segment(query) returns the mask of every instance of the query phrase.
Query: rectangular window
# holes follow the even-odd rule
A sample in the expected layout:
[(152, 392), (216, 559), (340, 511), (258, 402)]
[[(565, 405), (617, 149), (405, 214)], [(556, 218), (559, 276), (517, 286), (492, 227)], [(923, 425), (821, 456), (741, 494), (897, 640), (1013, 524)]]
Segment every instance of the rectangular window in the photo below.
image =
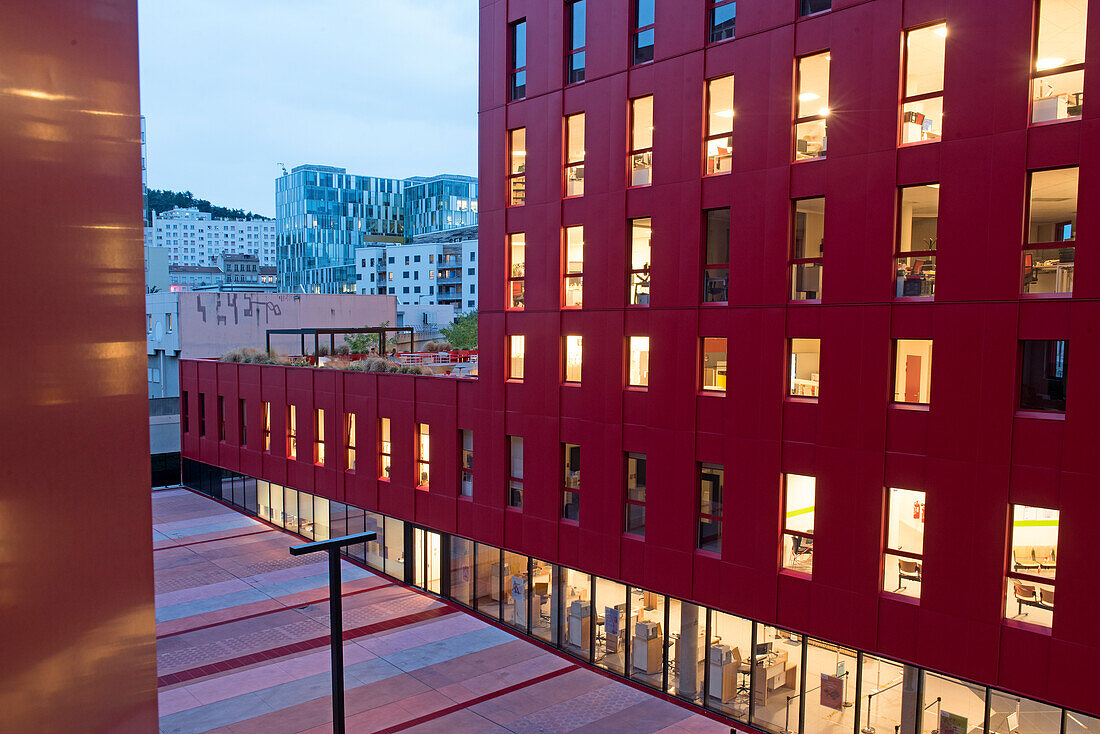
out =
[(218, 395), (217, 398), (217, 410), (218, 432), (218, 440), (223, 443), (226, 439), (226, 427), (225, 404), (224, 396)]
[(508, 308), (520, 310), (524, 308), (525, 282), (525, 233), (516, 233), (508, 236), (509, 267), (508, 290)]
[(795, 135), (795, 161), (808, 160), (824, 157), (826, 153), (826, 119), (829, 114), (829, 89), (830, 53), (826, 51), (797, 59), (797, 82), (798, 96), (796, 104)]
[(707, 114), (705, 148), (705, 175), (726, 174), (732, 171), (732, 139), (734, 112), (734, 76), (730, 75), (708, 81), (706, 90), (707, 106)]
[(630, 452), (626, 454), (626, 510), (625, 523), (626, 533), (643, 537), (645, 533), (646, 471), (646, 454)]
[(724, 477), (724, 465), (699, 462), (698, 466), (699, 488), (699, 506), (697, 522), (697, 549), (720, 553), (722, 530), (721, 526)]
[(1071, 294), (1073, 290), (1079, 169), (1074, 167), (1030, 172), (1027, 235), (1023, 257), (1022, 287), (1025, 294)]
[(653, 116), (653, 95), (630, 100), (631, 131), (630, 146), (630, 169), (629, 186), (646, 186), (652, 183), (654, 121)]
[(628, 387), (648, 387), (650, 338), (647, 336), (629, 336), (629, 352)]
[(1068, 342), (1064, 340), (1020, 340), (1021, 368), (1020, 409), (1062, 412), (1066, 411), (1068, 364)]
[(198, 393), (199, 405), (199, 437), (206, 437), (206, 411), (205, 394), (201, 392)]
[(655, 0), (634, 0), (633, 7), (634, 30), (632, 40), (632, 64), (636, 65), (651, 61), (654, 57), (655, 11)]
[(190, 433), (189, 422), (189, 394), (186, 390), (181, 392), (181, 398), (180, 402), (181, 410), (182, 433)]
[(526, 146), (526, 129), (522, 127), (509, 131), (509, 206), (522, 206), (525, 202), (525, 168)]
[(573, 0), (566, 3), (566, 82), (570, 84), (584, 81), (585, 77), (586, 18), (586, 0)]
[(820, 369), (820, 339), (814, 338), (791, 338), (789, 342), (789, 394), (795, 397), (819, 397)]
[(936, 254), (938, 230), (939, 183), (899, 188), (897, 221), (898, 227), (896, 255), (896, 285), (895, 296), (900, 297), (933, 297), (935, 292)]
[(794, 474), (784, 474), (784, 496), (783, 568), (812, 575), (813, 555), (813, 541), (816, 483), (816, 477)]
[(704, 213), (705, 217), (705, 239), (703, 297), (703, 302), (727, 302), (729, 289), (729, 260), (731, 229), (730, 207), (718, 209), (708, 210)]
[(711, 0), (709, 12), (709, 41), (713, 43), (735, 37), (736, 6), (736, 0)]
[(379, 479), (388, 480), (391, 478), (392, 454), (391, 431), (391, 422), (389, 418), (379, 418)]
[(831, 9), (831, 0), (800, 0), (799, 7), (799, 13), (800, 17), (826, 11)]
[(173, 333), (173, 313), (166, 313), (165, 315), (166, 321), (166, 325), (167, 333)]
[(792, 280), (792, 300), (821, 300), (821, 294), (823, 263), (823, 234), (825, 197), (795, 200), (792, 233), (792, 258), (791, 262)]
[(524, 98), (526, 94), (526, 20), (522, 19), (510, 25), (510, 37), (509, 41), (510, 49), (510, 100), (516, 100)]
[(579, 522), (580, 447), (574, 444), (562, 443), (563, 465), (563, 503), (562, 518)]
[(315, 435), (314, 448), (314, 463), (319, 466), (325, 466), (325, 411), (317, 408), (314, 412)]
[(510, 507), (522, 508), (523, 504), (523, 438), (509, 435), (508, 439), (509, 451), (509, 490), (508, 503)]
[(706, 391), (725, 391), (726, 387), (727, 359), (727, 338), (706, 337), (702, 339), (702, 389)]
[(429, 488), (430, 434), (428, 424), (422, 423), (418, 423), (416, 427), (416, 464), (417, 468), (416, 483), (417, 489), (426, 490)]
[(562, 308), (578, 308), (582, 307), (583, 282), (584, 226), (565, 227), (564, 235)]
[(585, 154), (585, 113), (580, 113), (565, 117), (565, 197), (582, 196), (584, 192)]
[(943, 23), (905, 31), (903, 90), (900, 141), (901, 145), (940, 140), (942, 132), (944, 72), (947, 26)]
[(238, 445), (242, 447), (247, 446), (247, 420), (246, 401), (242, 398), (238, 400), (238, 416), (239, 422)]
[(525, 337), (522, 335), (511, 335), (508, 337), (509, 345), (509, 366), (508, 379), (513, 380), (522, 380), (524, 376), (524, 367)]
[(1087, 2), (1080, 0), (1038, 0), (1036, 40), (1032, 77), (1031, 122), (1038, 123), (1080, 117), (1082, 113), (1087, 9)]
[(895, 356), (894, 403), (925, 404), (930, 404), (930, 389), (932, 340), (924, 339), (896, 339)]
[(652, 227), (650, 218), (630, 219), (631, 241), (631, 252), (630, 269), (628, 277), (629, 305), (635, 305), (648, 306), (650, 301), (650, 275)]
[(346, 471), (354, 471), (356, 468), (356, 444), (357, 440), (356, 431), (356, 415), (352, 413), (345, 414), (345, 435), (346, 457)]
[(582, 352), (582, 336), (578, 335), (569, 335), (564, 337), (565, 344), (564, 355), (564, 381), (567, 383), (579, 383), (581, 380), (581, 373), (583, 357)]
[(470, 430), (460, 430), (460, 467), (461, 471), (460, 484), (460, 496), (472, 497), (474, 471), (473, 466), (473, 432)]
[(1005, 618), (1050, 627), (1052, 623), (1056, 572), (1059, 517), (1059, 510), (1017, 505), (1012, 505), (1011, 545), (1007, 586)]
[(923, 541), (925, 525), (925, 492), (891, 487), (887, 494), (887, 524), (884, 569), (883, 590), (919, 599), (921, 590), (923, 557)]
[(293, 460), (297, 458), (297, 424), (296, 417), (297, 413), (295, 405), (288, 405), (287, 410), (287, 427), (286, 431), (287, 437), (287, 458)]
[(261, 426), (262, 434), (262, 450), (269, 453), (271, 449), (271, 403), (265, 400), (262, 404)]

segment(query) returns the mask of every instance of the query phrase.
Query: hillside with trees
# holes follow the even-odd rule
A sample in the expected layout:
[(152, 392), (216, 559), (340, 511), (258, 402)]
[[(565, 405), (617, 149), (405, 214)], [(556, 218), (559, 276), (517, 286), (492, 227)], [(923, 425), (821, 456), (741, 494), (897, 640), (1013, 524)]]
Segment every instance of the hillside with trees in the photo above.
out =
[(270, 219), (253, 212), (213, 205), (207, 200), (195, 198), (191, 191), (179, 192), (168, 190), (148, 189), (148, 208), (146, 212), (146, 222), (151, 221), (151, 212), (155, 210), (158, 214), (177, 207), (182, 208), (196, 207), (203, 212), (209, 212), (214, 218), (235, 219)]

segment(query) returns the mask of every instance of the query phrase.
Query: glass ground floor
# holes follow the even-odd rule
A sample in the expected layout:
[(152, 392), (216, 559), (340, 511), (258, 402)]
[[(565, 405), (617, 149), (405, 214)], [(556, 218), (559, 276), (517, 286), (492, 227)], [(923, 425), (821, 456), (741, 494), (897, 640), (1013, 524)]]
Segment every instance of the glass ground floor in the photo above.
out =
[(586, 663), (734, 721), (774, 734), (1100, 734), (1100, 719), (1067, 710), (700, 605), (418, 525), (187, 459), (183, 464), (184, 484), (313, 541), (373, 530), (377, 540), (348, 548), (348, 557), (389, 576), (455, 602)]

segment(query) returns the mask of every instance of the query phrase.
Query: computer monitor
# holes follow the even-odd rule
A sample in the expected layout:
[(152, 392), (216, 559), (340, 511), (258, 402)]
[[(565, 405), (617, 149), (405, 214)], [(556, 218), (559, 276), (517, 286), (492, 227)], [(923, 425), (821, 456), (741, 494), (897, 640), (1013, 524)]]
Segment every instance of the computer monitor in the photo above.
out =
[(765, 656), (771, 653), (772, 649), (772, 642), (764, 642), (762, 643), (757, 643), (755, 646), (755, 656)]

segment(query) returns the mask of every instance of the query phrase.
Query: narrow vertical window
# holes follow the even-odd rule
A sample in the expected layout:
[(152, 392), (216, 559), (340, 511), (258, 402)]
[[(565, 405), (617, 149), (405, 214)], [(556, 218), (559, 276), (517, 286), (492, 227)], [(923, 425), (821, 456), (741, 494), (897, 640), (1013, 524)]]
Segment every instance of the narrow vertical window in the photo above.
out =
[(262, 404), (261, 424), (262, 438), (262, 450), (269, 453), (271, 449), (271, 403), (265, 400)]
[(1025, 294), (1072, 294), (1074, 281), (1076, 225), (1078, 205), (1079, 168), (1073, 167), (1030, 172), (1026, 242), (1023, 257), (1022, 289)]
[(348, 413), (345, 417), (345, 434), (346, 456), (346, 471), (354, 471), (356, 468), (356, 445), (357, 441), (356, 430), (356, 414), (352, 413)]
[(925, 492), (898, 488), (889, 488), (887, 496), (887, 522), (883, 590), (919, 599), (921, 594), (923, 555), (923, 541), (925, 525)]
[(181, 415), (182, 429), (183, 433), (190, 433), (189, 420), (189, 392), (185, 390), (181, 392), (181, 399), (180, 403), (181, 409)]
[(943, 23), (905, 31), (903, 93), (901, 109), (901, 145), (940, 140), (942, 133), (944, 72), (947, 26)]
[(566, 82), (570, 84), (584, 81), (585, 77), (586, 18), (586, 0), (573, 0), (566, 4)]
[(649, 336), (629, 336), (628, 387), (647, 387), (649, 376), (649, 360), (650, 340)]
[(894, 402), (909, 404), (930, 404), (932, 340), (924, 339), (896, 339), (895, 344), (895, 377)]
[(526, 97), (526, 19), (510, 24), (510, 100), (516, 100)]
[(508, 337), (509, 347), (509, 362), (508, 379), (522, 381), (524, 376), (525, 337), (522, 335), (511, 335)]
[(625, 529), (626, 533), (643, 537), (645, 533), (646, 495), (646, 454), (630, 452), (627, 456), (626, 479), (626, 506)]
[(731, 75), (707, 81), (707, 108), (705, 150), (705, 175), (726, 174), (732, 171), (732, 136), (734, 120), (734, 77)]
[(790, 396), (807, 397), (818, 397), (820, 384), (820, 339), (812, 338), (795, 338), (789, 340), (789, 392)]
[(526, 147), (526, 128), (517, 128), (509, 132), (509, 206), (522, 206), (525, 202), (525, 169)]
[(730, 219), (730, 208), (709, 210), (704, 213), (705, 227), (705, 243), (703, 283), (703, 302), (727, 302), (729, 289), (729, 259), (731, 228)]
[(247, 446), (247, 416), (246, 403), (245, 399), (241, 398), (238, 401), (238, 416), (239, 420), (238, 445), (242, 447)]
[(935, 297), (936, 253), (938, 234), (939, 183), (905, 187), (899, 189), (898, 208), (898, 230), (896, 256), (896, 286), (895, 293), (897, 297)]
[(792, 233), (792, 258), (791, 262), (792, 280), (792, 300), (821, 300), (821, 293), (823, 262), (823, 234), (825, 197), (797, 200), (794, 205)]
[(826, 11), (831, 9), (831, 0), (799, 0), (799, 15), (802, 17)]
[(565, 227), (564, 237), (563, 268), (563, 281), (562, 300), (563, 308), (581, 308), (583, 299), (584, 233), (584, 226)]
[(1068, 342), (1063, 340), (1020, 340), (1021, 366), (1020, 409), (1059, 412), (1065, 412), (1067, 399), (1068, 359)]
[(643, 186), (652, 184), (654, 122), (653, 117), (653, 95), (630, 100), (631, 129), (629, 186)]
[(648, 306), (650, 302), (650, 275), (652, 227), (650, 217), (630, 220), (631, 241), (630, 248), (630, 269), (628, 277), (629, 305)]
[(565, 118), (565, 197), (583, 196), (584, 192), (585, 154), (585, 113), (572, 114)]
[(704, 391), (725, 391), (726, 387), (727, 359), (727, 338), (706, 337), (702, 341), (702, 382), (701, 386)]
[(580, 446), (563, 442), (562, 446), (563, 466), (563, 503), (562, 518), (579, 522), (580, 482)]
[(473, 479), (474, 475), (473, 460), (473, 431), (462, 429), (460, 432), (460, 466), (461, 470), (460, 479), (460, 496), (472, 497), (473, 492)]
[(1037, 123), (1080, 117), (1082, 113), (1086, 31), (1087, 23), (1087, 2), (1083, 0), (1037, 0), (1037, 25), (1032, 76), (1031, 121)]
[(812, 574), (814, 520), (816, 485), (816, 477), (793, 474), (785, 474), (785, 481), (783, 551), (783, 568)]
[(651, 61), (654, 57), (655, 21), (655, 0), (633, 0), (633, 9), (634, 31), (632, 35), (632, 64), (636, 65)]
[(829, 105), (829, 87), (830, 55), (828, 51), (799, 58), (797, 62), (797, 81), (798, 97), (796, 103), (795, 136), (795, 161), (815, 159), (826, 156), (826, 119), (830, 112)]
[(736, 5), (736, 0), (710, 0), (709, 17), (709, 41), (713, 43), (735, 37)]
[(287, 458), (293, 460), (297, 458), (297, 411), (295, 405), (288, 405), (287, 410), (287, 426), (286, 430), (287, 442)]
[(222, 442), (226, 441), (226, 426), (225, 403), (224, 396), (218, 395), (217, 398), (217, 414), (218, 436), (218, 440)]
[(724, 470), (723, 464), (698, 463), (699, 501), (697, 523), (697, 549), (721, 554), (722, 521)]
[(391, 422), (389, 418), (379, 418), (379, 478), (387, 481), (391, 478), (392, 455), (391, 430)]
[(199, 433), (200, 437), (206, 437), (206, 409), (205, 394), (201, 392), (198, 393), (199, 403)]
[(416, 424), (416, 464), (417, 468), (416, 485), (418, 489), (427, 490), (429, 486), (430, 433), (428, 424), (422, 423)]
[(1052, 626), (1056, 574), (1059, 518), (1059, 510), (1017, 505), (1012, 505), (1011, 540), (1005, 614), (1006, 619), (1018, 620), (1047, 627)]
[(567, 383), (579, 383), (581, 380), (581, 373), (583, 357), (582, 352), (582, 336), (578, 335), (569, 335), (564, 337), (565, 344), (564, 355), (564, 381)]
[(508, 308), (519, 310), (524, 309), (525, 287), (525, 233), (515, 233), (508, 236), (509, 273), (508, 282)]
[(325, 429), (325, 411), (317, 408), (314, 412), (314, 427), (315, 431), (314, 450), (314, 463), (319, 466), (325, 466), (325, 440), (326, 436)]
[(510, 507), (522, 508), (523, 504), (523, 438), (509, 435), (508, 439), (509, 457), (509, 488), (508, 503)]

